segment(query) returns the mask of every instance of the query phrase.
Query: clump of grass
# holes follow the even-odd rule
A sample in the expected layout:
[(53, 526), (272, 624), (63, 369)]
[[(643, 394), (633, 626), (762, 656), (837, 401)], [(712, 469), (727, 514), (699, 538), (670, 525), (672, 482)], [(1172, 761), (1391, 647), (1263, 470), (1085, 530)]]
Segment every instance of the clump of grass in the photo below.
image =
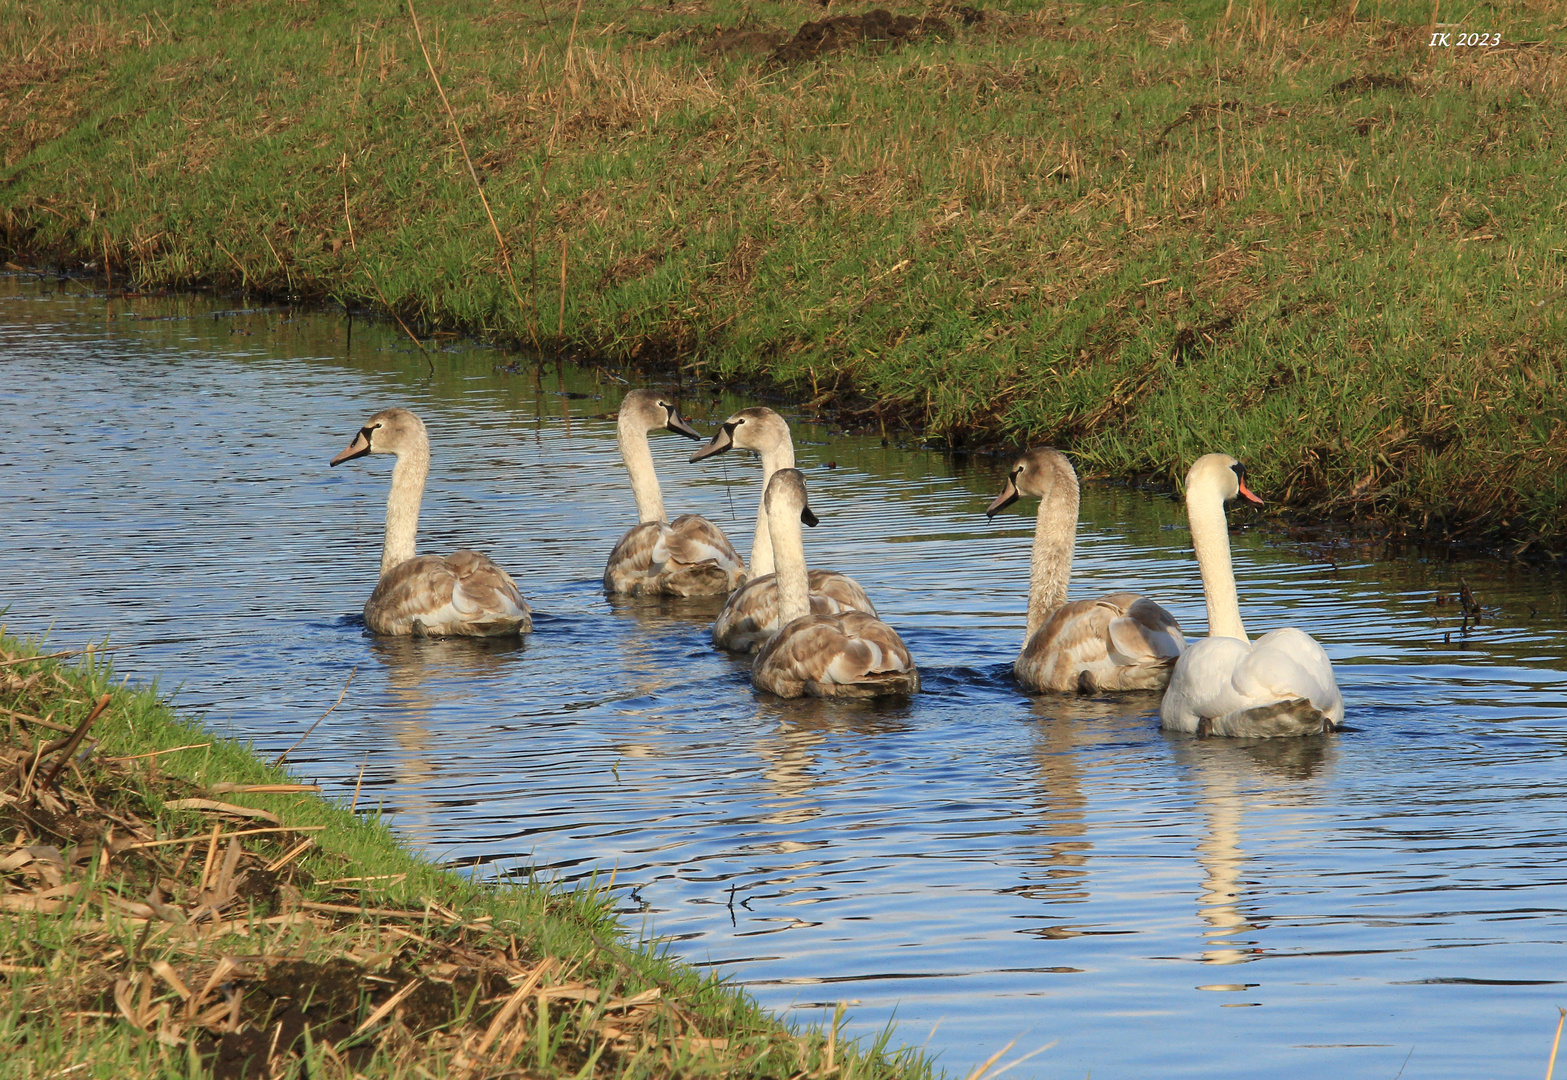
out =
[(838, 1041), (838, 1031), (796, 1033), (768, 1017), (743, 995), (655, 953), (626, 946), (603, 891), (562, 892), (533, 883), (489, 890), (418, 861), (396, 846), (385, 829), (323, 800), (243, 749), (172, 717), (151, 692), (111, 688), (106, 667), (92, 657), (74, 667), (0, 635), (0, 788), (0, 974), (9, 982), (0, 1004), (0, 1036), (12, 1050), (5, 1076), (270, 1077), (631, 1077), (724, 1075), (889, 1077), (930, 1075), (916, 1055)]
[[(57, 117), (45, 133), (0, 126), (0, 209), (9, 247), (105, 262), (145, 287), (206, 282), (386, 307), (411, 327), (462, 329), (730, 381), (767, 380), (865, 424), (913, 427), (946, 444), (1053, 441), (1102, 472), (1178, 478), (1200, 452), (1230, 449), (1285, 506), (1405, 532), (1557, 545), (1567, 538), (1567, 320), (1567, 186), (1560, 165), (1567, 66), (1557, 4), (1481, 2), (1450, 13), (1424, 0), (1249, 0), (1111, 5), (1004, 0), (994, 6), (887, 4), (926, 32), (866, 41), (796, 64), (775, 56), (806, 18), (786, 0), (638, 6), (605, 0), (550, 0), (507, 8), (465, 0), (421, 0), (422, 45), (402, 7), (355, 0), (304, 16), (284, 0), (219, 11), (192, 1), (119, 5), (110, 24), (87, 5), (35, 9), (0, 0), (15, 26), (0, 41), (0, 101)], [(1452, 33), (1498, 33), (1499, 47), (1431, 47), (1435, 21)], [(42, 42), (61, 59), (33, 69)]]

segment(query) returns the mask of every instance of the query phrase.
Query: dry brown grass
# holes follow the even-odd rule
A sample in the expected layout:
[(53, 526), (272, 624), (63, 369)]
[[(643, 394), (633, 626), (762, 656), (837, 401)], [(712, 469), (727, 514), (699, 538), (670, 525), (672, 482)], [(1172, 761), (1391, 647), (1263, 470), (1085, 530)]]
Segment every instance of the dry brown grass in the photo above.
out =
[[(283, 782), (196, 783), (171, 766), (215, 746), (209, 738), (116, 756), (107, 749), (133, 728), (149, 734), (160, 722), (146, 695), (94, 691), (81, 677), (0, 637), (0, 876), (0, 973), (10, 984), (9, 1038), (41, 1068), (58, 1052), (102, 1075), (189, 1075), (185, 1063), (224, 1080), (299, 1076), (499, 1078), (503, 1077), (717, 1075), (746, 1060), (769, 1076), (820, 1068), (824, 1044), (816, 1035), (798, 1039), (714, 984), (684, 977), (681, 985), (653, 978), (617, 943), (602, 911), (559, 894), (547, 904), (569, 924), (564, 937), (529, 921), (496, 917), (504, 904), (480, 910), (449, 886), (430, 889), (430, 871), (399, 855), (403, 870), (348, 859), (330, 838), (335, 825), (300, 823), (318, 803), (312, 786)], [(855, 1051), (840, 1059), (847, 1067), (892, 1075)]]
[[(13, 236), (104, 247), (149, 285), (190, 280), (335, 297), (392, 309), (411, 327), (462, 327), (619, 360), (667, 357), (723, 378), (766, 379), (841, 403), (857, 393), (948, 443), (997, 438), (1067, 443), (1099, 471), (1181, 474), (1198, 438), (1232, 447), (1300, 506), (1365, 518), (1408, 513), (1464, 532), (1544, 535), (1566, 492), (1552, 481), (1521, 510), (1485, 489), (1420, 488), (1451, 467), (1472, 477), (1469, 446), (1492, 445), (1511, 472), (1492, 488), (1539, 482), (1530, 454), (1552, 461), (1552, 405), (1541, 429), (1521, 374), (1488, 384), (1467, 401), (1446, 381), (1441, 402), (1465, 440), (1399, 440), (1425, 428), (1425, 384), (1409, 366), (1418, 356), (1534, 349), (1555, 372), (1563, 345), (1556, 312), (1567, 283), (1558, 180), (1537, 181), (1561, 160), (1563, 50), (1511, 32), (1555, 9), (1531, 2), (1499, 49), (1429, 48), (1429, 5), (1240, 1), (1204, 15), (1161, 2), (993, 8), (907, 2), (888, 7), (887, 26), (940, 18), (945, 31), (846, 44), (803, 64), (768, 59), (826, 13), (780, 1), (667, 8), (553, 0), (472, 14), (421, 0), (432, 66), (449, 96), (450, 125), (409, 26), (361, 11), (312, 24), (310, 41), (278, 36), (298, 59), (169, 68), (180, 124), (143, 123), (129, 106), (112, 121), (137, 150), (135, 162), (63, 157), (30, 174), (4, 219)], [(1285, 353), (1336, 355), (1322, 376), (1356, 401), (1354, 410), (1330, 408), (1309, 379), (1276, 379)], [(1200, 363), (1243, 409), (1215, 418), (1176, 367)], [(1517, 452), (1494, 441), (1524, 427), (1530, 434)]]

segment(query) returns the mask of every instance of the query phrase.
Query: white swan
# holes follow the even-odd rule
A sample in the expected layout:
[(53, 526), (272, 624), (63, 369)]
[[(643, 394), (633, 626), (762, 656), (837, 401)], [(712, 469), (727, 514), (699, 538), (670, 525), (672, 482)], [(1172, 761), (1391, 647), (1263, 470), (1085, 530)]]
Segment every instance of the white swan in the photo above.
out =
[[(791, 433), (786, 419), (768, 407), (745, 408), (729, 417), (706, 445), (689, 459), (694, 463), (736, 447), (757, 451), (764, 469), (747, 584), (730, 595), (712, 627), (712, 643), (721, 650), (744, 653), (755, 651), (779, 630), (778, 594), (765, 493), (777, 470), (795, 467)], [(876, 616), (876, 610), (858, 582), (848, 576), (829, 570), (810, 570), (808, 580), (810, 612), (824, 615), (853, 610)]]
[(363, 608), (366, 625), (375, 634), (430, 636), (507, 636), (527, 633), (531, 628), (531, 613), (510, 575), (487, 557), (466, 549), (447, 556), (417, 556), (415, 544), (419, 512), (431, 458), (425, 424), (409, 410), (394, 408), (378, 412), (365, 423), (348, 447), (330, 461), (331, 467), (368, 454), (396, 454), (388, 503), (380, 580)]
[(1171, 669), (1186, 643), (1174, 618), (1156, 603), (1134, 593), (1119, 592), (1096, 599), (1067, 602), (1080, 499), (1078, 478), (1070, 462), (1054, 449), (1043, 447), (1029, 451), (1015, 463), (1001, 492), (985, 511), (989, 518), (1023, 495), (1040, 497), (1032, 555), (1027, 625), (1024, 643), (1013, 667), (1017, 680), (1025, 690), (1090, 692), (1160, 689), (1169, 681)]
[(818, 521), (808, 506), (803, 474), (794, 468), (779, 469), (769, 482), (764, 498), (777, 572), (779, 604), (783, 626), (758, 652), (751, 672), (754, 687), (789, 699), (804, 696), (860, 698), (917, 693), (920, 685), (919, 674), (904, 643), (890, 626), (861, 610), (837, 614), (811, 614), (808, 596), (808, 580), (800, 522), (814, 526)]
[(1227, 454), (1209, 454), (1197, 460), (1188, 474), (1186, 497), (1191, 534), (1201, 573), (1209, 618), (1209, 637), (1190, 644), (1177, 663), (1161, 705), (1161, 725), (1164, 729), (1210, 735), (1265, 737), (1315, 735), (1341, 725), (1345, 708), (1326, 653), (1310, 636), (1292, 627), (1275, 630), (1252, 642), (1248, 641), (1239, 610), (1223, 504), (1241, 495), (1258, 505), (1262, 501), (1244, 486), (1244, 466)]
[(667, 520), (647, 436), (649, 431), (665, 428), (698, 441), (702, 436), (681, 419), (675, 406), (653, 391), (633, 390), (626, 395), (618, 412), (618, 444), (630, 477), (640, 523), (627, 531), (611, 553), (602, 578), (605, 589), (611, 593), (687, 596), (728, 594), (746, 578), (742, 562), (724, 533), (700, 515), (682, 515), (671, 522)]

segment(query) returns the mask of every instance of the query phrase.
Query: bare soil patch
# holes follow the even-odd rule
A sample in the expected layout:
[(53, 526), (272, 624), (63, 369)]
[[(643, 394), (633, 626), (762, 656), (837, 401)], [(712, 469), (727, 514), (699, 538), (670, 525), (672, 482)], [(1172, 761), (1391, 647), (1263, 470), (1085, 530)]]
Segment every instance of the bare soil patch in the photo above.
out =
[(950, 38), (953, 30), (947, 21), (935, 15), (920, 16), (896, 15), (885, 9), (875, 9), (861, 15), (833, 16), (804, 23), (791, 39), (777, 46), (769, 57), (769, 64), (776, 66), (785, 66), (815, 59), (856, 46), (878, 51), (894, 48), (910, 40), (927, 36)]
[(1383, 90), (1413, 91), (1415, 82), (1406, 75), (1368, 74), (1349, 78), (1336, 83), (1332, 88), (1332, 93), (1338, 93)]

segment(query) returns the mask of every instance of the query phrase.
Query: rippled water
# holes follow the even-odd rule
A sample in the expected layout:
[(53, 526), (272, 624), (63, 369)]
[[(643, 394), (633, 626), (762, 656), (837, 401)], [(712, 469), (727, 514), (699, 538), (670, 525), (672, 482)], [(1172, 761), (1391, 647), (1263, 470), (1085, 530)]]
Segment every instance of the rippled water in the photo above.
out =
[[(766, 1003), (807, 1020), (846, 1000), (856, 1033), (896, 1020), (901, 1042), (927, 1044), (956, 1073), (1017, 1038), (1013, 1055), (1055, 1042), (1011, 1076), (1540, 1076), (1567, 985), (1563, 822), (1567, 820), (1567, 624), (1562, 577), (1502, 564), (1374, 560), (1346, 545), (1326, 556), (1257, 529), (1234, 537), (1244, 610), (1254, 632), (1289, 621), (1313, 631), (1333, 657), (1354, 730), (1332, 738), (1256, 745), (1161, 735), (1153, 695), (1091, 701), (1023, 697), (1008, 679), (1022, 624), (1032, 506), (985, 521), (1002, 463), (893, 448), (797, 422), (799, 454), (822, 525), (806, 536), (812, 565), (853, 571), (920, 660), (928, 691), (904, 706), (759, 701), (741, 663), (709, 649), (710, 603), (607, 602), (598, 583), (605, 555), (635, 514), (607, 420), (625, 386), (610, 373), (496, 370), (510, 358), (456, 345), (429, 368), (395, 333), (333, 317), (186, 300), (117, 301), (14, 278), (0, 279), (1, 595), (9, 628), (70, 644), (110, 636), (120, 670), (175, 692), (175, 702), (272, 753), (292, 744), (355, 674), (342, 703), (294, 755), (300, 771), (343, 793), (358, 775), (410, 842), (491, 875), (523, 867), (570, 880), (613, 869), (628, 923), (746, 984)], [(325, 466), (371, 412), (395, 403), (422, 413), (436, 457), (421, 523), (421, 550), (484, 549), (514, 573), (539, 615), (526, 645), (371, 640), (357, 618), (376, 575), (388, 461)], [(1200, 634), (1205, 615), (1181, 509), (1170, 500), (1094, 484), (1086, 490), (1073, 593), (1136, 586)], [(692, 444), (668, 434), (653, 439), (668, 506), (707, 514), (748, 551), (759, 469), (739, 454), (691, 467)], [(744, 401), (688, 392), (687, 412), (706, 429)], [(1451, 602), (1462, 574), (1487, 613), (1466, 636)]]

